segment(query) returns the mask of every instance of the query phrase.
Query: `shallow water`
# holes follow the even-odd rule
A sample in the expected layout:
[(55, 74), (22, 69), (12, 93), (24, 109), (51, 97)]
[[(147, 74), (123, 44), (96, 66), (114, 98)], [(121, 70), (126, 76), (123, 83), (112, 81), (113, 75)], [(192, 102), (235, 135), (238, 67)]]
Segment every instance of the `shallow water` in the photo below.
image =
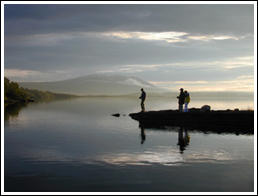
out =
[[(178, 127), (170, 127), (164, 130), (154, 129), (141, 129), (137, 121), (131, 119), (127, 114), (140, 111), (139, 100), (132, 98), (81, 98), (47, 103), (31, 104), (5, 118), (5, 128), (4, 132), (5, 144), (5, 191), (16, 191), (20, 192), (27, 191), (56, 191), (61, 192), (65, 191), (82, 192), (94, 191), (101, 192), (105, 191), (142, 192), (167, 192), (174, 191), (178, 192), (207, 191), (227, 191), (234, 192), (243, 191), (248, 192), (254, 190), (254, 135), (216, 134), (205, 134), (197, 130), (191, 131)], [(211, 100), (206, 102), (214, 109), (245, 109), (253, 107), (252, 100), (217, 101)], [(169, 99), (158, 98), (146, 99), (146, 110), (176, 109), (177, 105)], [(200, 107), (205, 101), (201, 100), (191, 103), (190, 107)], [(121, 113), (119, 118), (110, 115), (114, 113)]]

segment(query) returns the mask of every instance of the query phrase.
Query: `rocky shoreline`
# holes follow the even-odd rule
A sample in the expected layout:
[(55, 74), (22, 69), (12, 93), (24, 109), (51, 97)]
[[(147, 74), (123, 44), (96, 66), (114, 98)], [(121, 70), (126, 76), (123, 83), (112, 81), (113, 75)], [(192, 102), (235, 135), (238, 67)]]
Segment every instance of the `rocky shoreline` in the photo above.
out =
[(133, 119), (139, 121), (140, 125), (146, 128), (163, 128), (167, 126), (177, 126), (184, 127), (191, 130), (197, 130), (207, 132), (225, 133), (246, 134), (254, 134), (254, 110), (213, 110), (204, 112), (199, 109), (193, 108), (186, 112), (178, 112), (178, 110), (169, 110), (153, 111), (134, 113), (128, 115)]

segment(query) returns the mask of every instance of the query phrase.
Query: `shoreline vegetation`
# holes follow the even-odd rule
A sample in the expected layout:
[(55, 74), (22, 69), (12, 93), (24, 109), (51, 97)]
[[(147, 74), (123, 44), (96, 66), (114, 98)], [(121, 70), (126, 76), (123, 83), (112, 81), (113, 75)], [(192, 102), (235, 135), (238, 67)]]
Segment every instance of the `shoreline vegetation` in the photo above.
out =
[(4, 103), (5, 107), (8, 106), (17, 104), (21, 105), (25, 105), (29, 103), (30, 102), (47, 102), (55, 100), (67, 99), (80, 97), (81, 96), (66, 94), (59, 93), (55, 93), (48, 91), (41, 91), (34, 89), (29, 89), (18, 86), (20, 85), (16, 82), (10, 81), (9, 79), (5, 77), (4, 80)]

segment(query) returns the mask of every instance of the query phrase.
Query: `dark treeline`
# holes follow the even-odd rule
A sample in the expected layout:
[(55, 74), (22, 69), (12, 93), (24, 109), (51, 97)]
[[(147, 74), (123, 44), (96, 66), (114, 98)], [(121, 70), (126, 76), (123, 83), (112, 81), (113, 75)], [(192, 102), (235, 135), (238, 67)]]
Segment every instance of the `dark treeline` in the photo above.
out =
[(64, 99), (78, 97), (74, 95), (62, 94), (53, 93), (48, 91), (41, 91), (33, 89), (29, 89), (23, 88), (18, 85), (18, 83), (11, 81), (7, 78), (5, 76), (4, 81), (4, 99), (5, 105), (8, 105), (20, 103), (37, 102), (46, 101), (50, 101), (58, 99)]

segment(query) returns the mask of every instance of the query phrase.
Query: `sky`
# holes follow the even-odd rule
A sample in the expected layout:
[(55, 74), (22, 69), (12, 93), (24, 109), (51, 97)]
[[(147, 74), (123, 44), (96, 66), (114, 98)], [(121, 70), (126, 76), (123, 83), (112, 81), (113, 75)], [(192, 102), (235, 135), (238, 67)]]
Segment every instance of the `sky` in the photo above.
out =
[(192, 91), (254, 91), (254, 4), (143, 4), (94, 4), (4, 4), (4, 75), (15, 81), (54, 81), (68, 79), (91, 74), (118, 74), (136, 76), (157, 86), (173, 90), (183, 87)]

